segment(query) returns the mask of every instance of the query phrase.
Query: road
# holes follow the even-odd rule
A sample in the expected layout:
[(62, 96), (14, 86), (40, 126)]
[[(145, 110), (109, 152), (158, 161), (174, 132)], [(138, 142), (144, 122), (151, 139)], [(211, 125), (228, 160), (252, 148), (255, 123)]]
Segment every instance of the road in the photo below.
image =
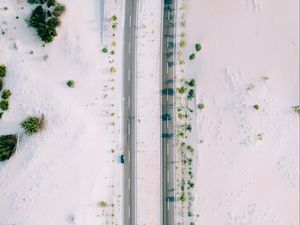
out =
[(137, 13), (137, 0), (126, 0), (125, 3), (124, 44), (124, 62), (123, 93), (124, 125), (123, 126), (124, 137), (123, 141), (125, 162), (124, 167), (124, 216), (123, 214), (124, 221), (124, 225), (136, 225), (136, 35)]
[(175, 121), (176, 117), (175, 110), (175, 84), (176, 62), (176, 14), (177, 0), (164, 0), (163, 21), (163, 25), (162, 56), (162, 100), (161, 98), (162, 106), (162, 121), (161, 125), (162, 139), (161, 147), (162, 145), (162, 200), (163, 208), (162, 206), (163, 225), (176, 225), (176, 167), (175, 136)]

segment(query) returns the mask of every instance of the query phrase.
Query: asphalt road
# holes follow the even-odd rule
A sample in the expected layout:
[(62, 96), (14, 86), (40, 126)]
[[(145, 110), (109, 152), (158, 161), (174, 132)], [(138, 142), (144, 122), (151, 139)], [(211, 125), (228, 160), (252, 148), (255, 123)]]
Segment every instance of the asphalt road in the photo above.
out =
[(124, 121), (123, 129), (124, 135), (124, 154), (125, 158), (124, 171), (124, 216), (123, 214), (124, 221), (124, 225), (136, 225), (136, 139), (136, 69), (136, 34), (137, 12), (137, 0), (126, 0), (125, 2), (124, 47), (124, 75), (123, 80), (124, 84), (123, 97)]
[(162, 88), (162, 121), (161, 125), (162, 139), (161, 147), (162, 145), (162, 200), (163, 208), (162, 206), (163, 225), (176, 225), (176, 169), (175, 134), (175, 121), (176, 116), (175, 111), (175, 84), (176, 62), (176, 9), (177, 5), (176, 0), (164, 0), (163, 21), (163, 25), (162, 56), (162, 80), (161, 84)]

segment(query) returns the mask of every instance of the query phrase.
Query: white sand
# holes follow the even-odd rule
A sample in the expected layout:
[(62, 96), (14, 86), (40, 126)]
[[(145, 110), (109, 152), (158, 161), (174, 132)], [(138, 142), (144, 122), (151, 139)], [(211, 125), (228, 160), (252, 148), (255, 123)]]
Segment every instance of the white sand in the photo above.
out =
[[(36, 115), (45, 114), (47, 125), (45, 130), (39, 134), (29, 137), (22, 138), (17, 153), (8, 161), (0, 164), (0, 224), (8, 224), (37, 225), (44, 224), (51, 225), (76, 224), (102, 224), (109, 219), (102, 216), (103, 212), (97, 205), (100, 200), (105, 200), (116, 205), (116, 217), (120, 216), (120, 205), (116, 203), (118, 195), (112, 190), (111, 185), (116, 185), (115, 189), (121, 192), (120, 179), (122, 169), (116, 162), (114, 170), (110, 167), (113, 156), (110, 151), (114, 139), (120, 146), (120, 134), (111, 132), (113, 128), (105, 112), (111, 110), (110, 106), (103, 97), (107, 92), (103, 89), (111, 75), (107, 75), (108, 67), (108, 62), (101, 52), (100, 33), (100, 1), (62, 1), (67, 7), (58, 36), (53, 43), (43, 49), (41, 42), (34, 34), (33, 30), (27, 27), (24, 20), (30, 13), (29, 5), (24, 1), (12, 1), (6, 0), (0, 2), (0, 28), (5, 30), (6, 34), (0, 37), (0, 63), (6, 64), (8, 68), (6, 83), (13, 93), (11, 100), (11, 108), (0, 123), (0, 134), (19, 131), (19, 122), (29, 115)], [(116, 86), (117, 93), (109, 94), (110, 101), (114, 101), (116, 114), (120, 117), (121, 97), (121, 87)], [(76, 87), (72, 89), (67, 88), (65, 82), (69, 79), (76, 80)], [(109, 3), (118, 13), (122, 5), (117, 1)], [(112, 174), (117, 172), (119, 176), (115, 181), (111, 180)], [(49, 54), (49, 58), (46, 63), (42, 57)], [(122, 120), (117, 120), (116, 128), (120, 127)], [(121, 76), (118, 77), (117, 85), (121, 85)], [(119, 52), (122, 46), (119, 41), (117, 48)], [(12, 48), (16, 42), (19, 50)], [(8, 7), (7, 11), (2, 10), (4, 6)], [(28, 54), (32, 49), (34, 54)], [(119, 53), (119, 63), (122, 55)], [(22, 5), (25, 9), (21, 10)], [(17, 15), (20, 19), (16, 20)]]
[[(198, 142), (198, 148), (199, 163), (197, 172), (195, 214), (200, 214), (196, 224), (217, 225), (225, 224), (234, 225), (254, 224), (275, 225), (299, 224), (299, 116), (292, 111), (291, 107), (299, 104), (299, 2), (295, 0), (281, 1), (260, 0), (246, 1), (215, 0), (209, 1), (190, 0), (187, 22), (187, 32), (188, 42), (187, 53), (192, 53), (195, 42), (201, 42), (203, 48), (199, 57), (194, 61), (187, 64), (187, 73), (197, 76), (197, 101), (205, 103), (205, 109), (197, 112)], [(259, 112), (252, 109), (255, 104), (261, 105)], [(257, 133), (263, 133), (263, 141), (257, 139)], [(252, 83), (256, 87), (248, 92), (247, 88)], [(271, 79), (267, 81), (262, 80), (260, 76), (267, 76)], [(205, 142), (200, 145), (200, 139)]]

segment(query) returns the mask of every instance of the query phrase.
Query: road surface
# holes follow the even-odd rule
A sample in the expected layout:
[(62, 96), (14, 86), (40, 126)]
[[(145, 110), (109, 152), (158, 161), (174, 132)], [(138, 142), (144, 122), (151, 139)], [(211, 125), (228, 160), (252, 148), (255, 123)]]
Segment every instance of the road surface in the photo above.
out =
[(123, 129), (124, 135), (124, 141), (123, 139), (125, 161), (124, 168), (124, 216), (123, 214), (124, 221), (124, 225), (136, 225), (136, 34), (137, 12), (137, 0), (126, 0), (125, 3), (124, 40), (124, 75), (123, 80), (124, 84), (123, 97), (124, 121)]
[(176, 62), (176, 10), (177, 0), (164, 0), (163, 20), (162, 63), (162, 124), (161, 122), (162, 141), (162, 205), (163, 225), (176, 225), (176, 169), (175, 171), (176, 163), (175, 140), (175, 121), (176, 117), (175, 110), (175, 84)]

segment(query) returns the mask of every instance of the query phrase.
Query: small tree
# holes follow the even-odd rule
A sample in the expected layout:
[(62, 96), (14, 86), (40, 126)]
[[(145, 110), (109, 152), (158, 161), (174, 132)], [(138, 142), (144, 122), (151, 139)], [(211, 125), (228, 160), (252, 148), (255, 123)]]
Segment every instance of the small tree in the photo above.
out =
[(4, 78), (6, 75), (6, 66), (4, 65), (0, 65), (0, 78)]
[(195, 48), (198, 53), (202, 48), (201, 44), (200, 43), (196, 43), (198, 44), (195, 44)]
[(21, 126), (25, 132), (26, 134), (31, 135), (40, 131), (44, 128), (45, 122), (44, 115), (40, 116), (42, 117), (29, 117), (23, 121), (21, 122)]
[(75, 81), (73, 80), (68, 80), (66, 84), (67, 84), (68, 87), (73, 88), (75, 87)]
[(190, 60), (194, 60), (196, 55), (194, 54), (196, 53), (192, 53), (189, 57)]
[(0, 161), (4, 161), (10, 159), (10, 158), (14, 153), (16, 149), (17, 143), (17, 135), (2, 135), (4, 136), (0, 136)]

